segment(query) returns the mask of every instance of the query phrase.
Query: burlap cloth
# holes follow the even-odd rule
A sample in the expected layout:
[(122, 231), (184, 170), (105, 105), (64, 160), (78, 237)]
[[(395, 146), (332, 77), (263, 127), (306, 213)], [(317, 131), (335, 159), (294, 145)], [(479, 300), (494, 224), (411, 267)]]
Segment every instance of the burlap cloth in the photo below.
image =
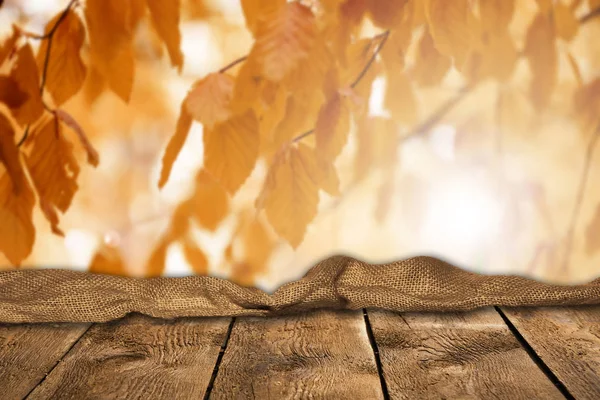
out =
[(466, 310), (490, 305), (513, 306), (600, 304), (600, 278), (583, 285), (570, 286), (552, 285), (517, 276), (502, 276), (480, 275), (463, 270), (431, 257), (418, 257), (383, 265), (374, 265), (337, 255), (318, 264), (300, 280), (283, 285), (271, 295), (255, 288), (241, 287), (229, 281), (213, 277), (199, 276), (143, 279), (94, 274), (64, 270), (19, 270), (0, 272), (0, 322), (16, 323), (31, 322), (101, 322), (122, 317), (130, 312), (137, 312), (156, 317), (170, 318), (184, 316), (260, 316), (294, 312), (315, 308), (380, 308), (398, 311), (441, 311)]

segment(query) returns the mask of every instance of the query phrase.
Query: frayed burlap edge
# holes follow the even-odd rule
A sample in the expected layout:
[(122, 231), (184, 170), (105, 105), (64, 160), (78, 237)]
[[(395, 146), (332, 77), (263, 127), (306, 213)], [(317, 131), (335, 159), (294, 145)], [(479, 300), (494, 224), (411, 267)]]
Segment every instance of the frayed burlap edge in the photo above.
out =
[(568, 286), (547, 284), (517, 276), (496, 276), (482, 275), (462, 270), (432, 257), (418, 257), (382, 265), (374, 265), (343, 256), (337, 256), (318, 263), (300, 280), (283, 285), (272, 294), (253, 288), (242, 287), (223, 279), (201, 276), (140, 279), (62, 270), (17, 270), (0, 272), (0, 322), (13, 323), (38, 322), (102, 322), (122, 317), (133, 311), (156, 317), (169, 318), (188, 316), (262, 316), (295, 312), (316, 308), (379, 308), (397, 311), (450, 311), (467, 310), (491, 305), (508, 306), (537, 306), (591, 304), (600, 303), (600, 278), (584, 285)]

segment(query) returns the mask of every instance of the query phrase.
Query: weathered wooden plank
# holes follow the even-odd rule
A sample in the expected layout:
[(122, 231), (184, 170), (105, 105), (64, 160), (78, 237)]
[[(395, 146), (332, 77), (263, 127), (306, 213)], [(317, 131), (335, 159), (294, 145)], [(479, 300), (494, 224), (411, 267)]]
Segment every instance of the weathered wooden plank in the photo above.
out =
[(82, 399), (89, 398), (112, 399), (151, 399), (201, 398), (207, 389), (219, 351), (228, 331), (230, 318), (219, 318), (160, 320), (138, 315), (134, 315), (114, 322), (92, 326), (63, 360), (31, 394), (32, 399), (62, 398)]
[(467, 313), (397, 313), (369, 310), (368, 317), (380, 356), (383, 372), (390, 396), (395, 399), (468, 398), (491, 398), (514, 399), (541, 398), (545, 399), (564, 398), (560, 392), (536, 365), (494, 309), (487, 308)]
[(373, 352), (369, 342), (362, 312), (332, 311), (319, 310), (305, 314), (272, 318), (241, 318), (235, 322), (211, 395), (211, 399), (306, 399), (336, 399), (340, 398), (373, 399), (382, 398), (382, 391)]
[(1, 324), (0, 329), (0, 399), (20, 399), (26, 396), (45, 376), (59, 361), (85, 332), (89, 328), (89, 324), (25, 324), (15, 325)]
[(600, 399), (600, 306), (582, 306), (580, 307), (519, 308), (502, 308), (502, 311), (536, 353), (558, 379), (566, 388), (571, 395), (578, 399)]

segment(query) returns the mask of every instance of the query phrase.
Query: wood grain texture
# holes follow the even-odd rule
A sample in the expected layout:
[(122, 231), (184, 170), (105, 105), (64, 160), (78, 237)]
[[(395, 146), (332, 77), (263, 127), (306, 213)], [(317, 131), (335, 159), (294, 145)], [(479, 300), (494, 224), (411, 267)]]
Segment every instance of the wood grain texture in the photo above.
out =
[(0, 399), (20, 399), (26, 396), (46, 375), (59, 361), (85, 332), (91, 324), (43, 324), (7, 325), (1, 324), (0, 329)]
[(362, 312), (332, 311), (319, 310), (308, 313), (274, 318), (244, 318), (236, 320), (211, 395), (211, 399), (382, 399), (382, 389), (373, 352), (369, 342)]
[(368, 315), (380, 355), (383, 372), (391, 398), (396, 399), (480, 399), (564, 399), (560, 392), (536, 365), (510, 331), (498, 313), (494, 309), (486, 308), (466, 313), (407, 313), (399, 314), (390, 312), (369, 310)]
[(580, 307), (525, 308), (502, 308), (503, 312), (538, 355), (574, 397), (578, 399), (600, 399), (600, 306), (582, 306)]
[(229, 326), (230, 318), (217, 318), (160, 320), (138, 315), (134, 315), (114, 322), (92, 326), (48, 377), (32, 393), (30, 399), (153, 399), (202, 398), (210, 380), (217, 357)]

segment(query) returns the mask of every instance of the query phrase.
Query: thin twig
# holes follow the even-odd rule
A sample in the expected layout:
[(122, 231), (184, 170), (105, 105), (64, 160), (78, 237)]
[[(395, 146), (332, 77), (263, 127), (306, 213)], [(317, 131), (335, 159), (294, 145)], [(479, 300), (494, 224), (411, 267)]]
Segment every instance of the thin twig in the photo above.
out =
[[(50, 56), (53, 38), (58, 28), (73, 7), (79, 0), (71, 0), (68, 5), (63, 11), (56, 22), (47, 34), (43, 35), (36, 35), (29, 33), (25, 34), (29, 37), (41, 40), (47, 40), (47, 46), (42, 73), (39, 91), (41, 97), (43, 94), (46, 82), (49, 65)], [(17, 144), (17, 147), (21, 147), (28, 137), (30, 129), (30, 125), (27, 125), (24, 134)], [(45, 109), (56, 116), (56, 114), (42, 99), (42, 103)]]
[(248, 55), (247, 55), (240, 57), (237, 59), (228, 64), (219, 70), (219, 73), (223, 73), (234, 67), (239, 64), (245, 61), (248, 57)]
[(592, 10), (578, 19), (581, 24), (584, 24), (588, 22), (596, 17), (600, 16), (600, 7), (599, 7)]
[(591, 164), (598, 139), (600, 136), (600, 124), (594, 132), (587, 147), (582, 174), (580, 180), (573, 210), (568, 230), (565, 239), (565, 253), (562, 267), (564, 272), (568, 269), (573, 243), (574, 235), (579, 217), (580, 211), (582, 206)]
[[(355, 88), (361, 81), (364, 77), (375, 61), (378, 54), (379, 54), (386, 42), (390, 32), (389, 30), (384, 32), (373, 37), (371, 41), (376, 41), (381, 39), (381, 41), (366, 64), (357, 77), (350, 86), (351, 88)], [(295, 143), (314, 133), (315, 129), (313, 128), (299, 135), (292, 140), (293, 143)]]

